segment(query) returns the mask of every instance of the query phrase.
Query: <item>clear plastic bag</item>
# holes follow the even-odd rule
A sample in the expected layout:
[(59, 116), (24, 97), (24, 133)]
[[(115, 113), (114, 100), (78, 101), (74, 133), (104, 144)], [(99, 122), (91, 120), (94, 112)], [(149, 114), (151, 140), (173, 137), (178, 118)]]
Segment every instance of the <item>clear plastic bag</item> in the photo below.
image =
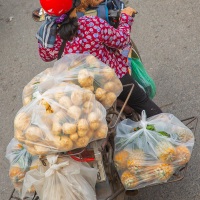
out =
[(106, 121), (106, 110), (95, 98), (93, 93), (76, 85), (65, 82), (65, 86), (61, 85), (48, 90), (42, 94), (37, 93), (34, 100), (29, 104), (21, 109), (17, 114), (14, 121), (15, 134), (15, 138), (26, 145), (27, 150), (33, 155), (44, 155), (59, 152), (64, 152), (79, 148), (86, 147), (90, 141), (106, 138), (108, 129)]
[[(9, 175), (11, 180), (13, 184), (15, 189), (17, 190), (20, 195), (21, 195), (24, 178), (26, 174), (29, 170), (36, 169), (38, 168), (40, 164), (39, 160), (37, 156), (33, 156), (29, 153), (27, 151), (22, 144), (20, 144), (17, 140), (13, 138), (10, 142), (7, 147), (6, 153), (6, 157), (9, 161), (10, 163)], [(34, 193), (35, 191), (34, 187), (29, 187), (31, 188), (27, 188), (27, 194), (25, 195), (30, 195)]]
[(174, 115), (165, 113), (159, 114), (150, 118), (146, 119), (146, 115), (144, 111), (142, 113), (142, 120), (139, 122), (135, 122), (129, 119), (127, 119), (118, 124), (117, 129), (117, 134), (115, 140), (115, 152), (114, 161), (124, 187), (128, 190), (139, 188), (158, 183), (167, 182), (177, 169), (189, 162), (194, 144), (194, 136), (191, 130), (188, 128), (178, 119)]
[(44, 167), (43, 171), (41, 170), (35, 170), (29, 171), (26, 175), (22, 195), (22, 200), (25, 195), (28, 187), (34, 186), (38, 195), (39, 195), (40, 200), (66, 200), (64, 199), (73, 200), (96, 200), (95, 187), (97, 176), (97, 170), (93, 168), (89, 167), (89, 165), (80, 163), (73, 160), (69, 158), (56, 158), (58, 157), (50, 154), (47, 158), (48, 162), (47, 167)]
[(25, 87), (23, 91), (23, 101), (25, 106), (32, 101), (35, 97), (35, 92), (40, 92), (41, 94), (54, 86), (63, 82), (69, 82), (91, 91), (95, 94), (97, 100), (103, 104), (106, 109), (112, 106), (115, 101), (123, 89), (122, 85), (114, 70), (93, 56), (89, 54), (67, 54), (57, 61), (52, 68), (49, 68), (32, 79), (30, 83), (28, 83)]

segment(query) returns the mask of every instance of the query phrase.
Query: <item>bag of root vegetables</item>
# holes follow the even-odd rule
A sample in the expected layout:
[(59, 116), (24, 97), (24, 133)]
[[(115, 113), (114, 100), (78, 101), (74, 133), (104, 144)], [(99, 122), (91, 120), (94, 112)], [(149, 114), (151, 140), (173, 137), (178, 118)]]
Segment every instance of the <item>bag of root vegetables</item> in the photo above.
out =
[(68, 54), (63, 56), (60, 60), (56, 61), (53, 67), (47, 69), (32, 79), (25, 87), (23, 91), (23, 99), (24, 105), (28, 104), (35, 98), (34, 93), (38, 91), (42, 94), (44, 92), (48, 89), (51, 88), (57, 84), (64, 83), (62, 82), (69, 83), (73, 83), (91, 91), (95, 94), (97, 100), (102, 103), (105, 107), (107, 109), (111, 107), (123, 89), (122, 85), (114, 70), (110, 68), (110, 67), (99, 60), (92, 55), (88, 54)]
[(26, 145), (27, 151), (34, 155), (44, 155), (59, 152), (64, 152), (79, 148), (86, 147), (90, 141), (106, 138), (108, 129), (106, 121), (106, 110), (95, 98), (94, 94), (90, 91), (73, 84), (65, 83), (65, 86), (61, 85), (48, 90), (42, 94), (37, 93), (34, 100), (29, 104), (20, 109), (15, 118), (14, 122), (15, 134), (15, 138)]
[(96, 182), (97, 178), (97, 170), (91, 167), (86, 163), (77, 162), (72, 159), (66, 157), (60, 158), (54, 155), (48, 155), (46, 160), (47, 165), (41, 171), (40, 169), (36, 170), (32, 170), (27, 173), (25, 179), (22, 194), (22, 200), (27, 192), (27, 188), (35, 187), (37, 193), (40, 199), (41, 200), (66, 200), (64, 199), (71, 200), (96, 200), (95, 187)]
[[(25, 176), (28, 171), (34, 169), (38, 169), (40, 165), (40, 163), (38, 157), (39, 156), (33, 156), (29, 153), (27, 151), (23, 145), (19, 143), (16, 139), (13, 138), (10, 142), (7, 147), (6, 153), (6, 157), (9, 161), (10, 164), (9, 175), (13, 185), (17, 192), (21, 195), (24, 179)], [(29, 187), (31, 188), (27, 188), (27, 191), (26, 196), (30, 196), (35, 193), (35, 188), (33, 187)]]
[(146, 115), (144, 111), (142, 113), (142, 120), (138, 122), (135, 122), (129, 119), (122, 121), (117, 127), (117, 134), (115, 140), (115, 151), (114, 162), (120, 176), (125, 189), (130, 190), (144, 187), (149, 185), (167, 182), (171, 177), (175, 171), (189, 162), (194, 144), (194, 136), (191, 130), (172, 114), (163, 113), (146, 119)]

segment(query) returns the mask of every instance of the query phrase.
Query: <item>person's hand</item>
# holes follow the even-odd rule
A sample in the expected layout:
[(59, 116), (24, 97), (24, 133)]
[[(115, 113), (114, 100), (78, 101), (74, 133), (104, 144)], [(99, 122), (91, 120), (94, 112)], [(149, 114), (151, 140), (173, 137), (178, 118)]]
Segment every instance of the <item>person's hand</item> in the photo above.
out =
[(137, 12), (135, 9), (134, 9), (130, 7), (128, 7), (124, 8), (121, 12), (122, 13), (124, 13), (130, 16), (132, 16), (138, 13)]

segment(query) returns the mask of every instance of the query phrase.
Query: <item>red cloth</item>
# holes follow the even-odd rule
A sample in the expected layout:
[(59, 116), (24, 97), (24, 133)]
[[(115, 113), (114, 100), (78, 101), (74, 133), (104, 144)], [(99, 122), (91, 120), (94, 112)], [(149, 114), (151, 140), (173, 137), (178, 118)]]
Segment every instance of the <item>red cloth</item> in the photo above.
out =
[[(131, 27), (133, 20), (133, 18), (125, 14), (121, 14), (119, 27), (116, 29), (108, 24), (106, 21), (95, 16), (86, 16), (79, 18), (78, 22), (79, 24), (78, 36), (73, 39), (72, 41), (68, 41), (64, 50), (64, 54), (75, 53), (89, 53), (93, 55), (114, 69), (119, 79), (129, 72), (128, 71), (127, 58), (120, 54), (120, 50), (126, 47), (130, 42), (130, 37)], [(62, 43), (62, 40), (58, 34), (56, 37), (56, 41), (53, 48), (44, 48), (39, 42), (39, 54), (42, 59), (47, 62), (53, 60), (57, 58), (60, 47)]]

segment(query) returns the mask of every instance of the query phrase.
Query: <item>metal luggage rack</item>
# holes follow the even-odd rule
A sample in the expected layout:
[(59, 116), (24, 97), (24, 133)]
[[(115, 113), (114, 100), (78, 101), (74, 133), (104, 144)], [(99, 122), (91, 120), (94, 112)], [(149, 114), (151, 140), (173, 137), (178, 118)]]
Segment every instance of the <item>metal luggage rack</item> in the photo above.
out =
[[(125, 101), (122, 106), (120, 104), (120, 109), (117, 105), (117, 100), (114, 104), (107, 112), (106, 118), (108, 125), (108, 134), (107, 138), (100, 141), (98, 143), (97, 151), (101, 153), (103, 159), (103, 163), (107, 179), (110, 189), (110, 194), (103, 198), (105, 200), (113, 200), (123, 193), (124, 193), (124, 199), (130, 196), (134, 196), (138, 194), (138, 190), (130, 190), (126, 191), (121, 182), (120, 178), (114, 165), (113, 159), (114, 153), (114, 139), (116, 132), (116, 128), (119, 121), (126, 119), (126, 115), (123, 112), (126, 106), (132, 92), (134, 88), (134, 84), (128, 84), (123, 87), (131, 87), (128, 95)], [(64, 157), (69, 156), (78, 158), (80, 162), (84, 162), (84, 157), (91, 157), (95, 160), (96, 156), (94, 150), (92, 151), (90, 144), (89, 147), (74, 150), (69, 153), (64, 152), (59, 154), (59, 157)], [(156, 186), (157, 185), (161, 185), (181, 181), (184, 177), (186, 173), (188, 164), (187, 164), (176, 171), (173, 175), (168, 182), (164, 183), (154, 184), (148, 187)], [(196, 129), (198, 121), (198, 118), (194, 116), (181, 120), (195, 135), (196, 133)], [(11, 194), (8, 200), (21, 200), (18, 195), (15, 189), (14, 189)], [(136, 121), (140, 120), (140, 116), (133, 110), (131, 118)], [(22, 200), (40, 200), (36, 193), (31, 197), (26, 197)], [(46, 165), (46, 157), (41, 157), (40, 159), (43, 165)], [(99, 181), (99, 184), (105, 184), (105, 180), (104, 182)], [(93, 142), (96, 143), (97, 145), (97, 142)], [(97, 198), (98, 200), (98, 195)]]

